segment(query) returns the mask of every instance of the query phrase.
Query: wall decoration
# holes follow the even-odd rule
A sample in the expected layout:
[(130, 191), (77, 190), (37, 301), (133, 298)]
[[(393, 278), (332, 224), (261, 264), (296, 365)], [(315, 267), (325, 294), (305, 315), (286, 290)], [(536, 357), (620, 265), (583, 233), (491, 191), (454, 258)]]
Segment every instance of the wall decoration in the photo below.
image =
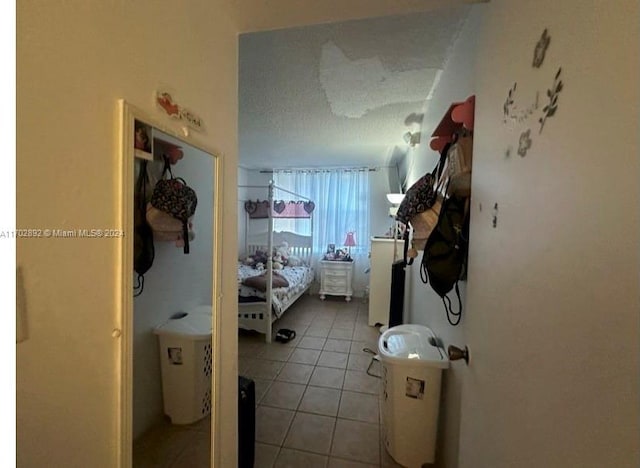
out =
[[(296, 201), (274, 200), (273, 204), (273, 208), (271, 212), (271, 217), (276, 218), (286, 218), (291, 219), (310, 218), (315, 205), (310, 206), (311, 202)], [(269, 202), (266, 200), (249, 200), (244, 203), (245, 211), (249, 214), (249, 218), (254, 219), (269, 218)]]
[(558, 94), (562, 91), (563, 87), (563, 83), (560, 78), (561, 70), (561, 66), (557, 72), (555, 76), (554, 82), (551, 88), (547, 90), (547, 96), (549, 99), (549, 103), (543, 109), (544, 116), (539, 119), (540, 124), (540, 129), (539, 133), (542, 133), (543, 128), (547, 118), (552, 117), (556, 112), (557, 108)]
[(507, 97), (503, 106), (504, 122), (505, 123), (506, 123), (511, 114), (511, 108), (514, 104), (514, 99), (513, 99), (517, 85), (516, 81), (513, 86), (509, 91)]
[[(540, 97), (540, 91), (535, 91), (535, 99), (527, 106), (517, 105), (516, 98), (517, 82), (509, 89), (507, 96), (503, 104), (503, 124), (526, 124), (520, 129), (520, 134), (517, 152), (521, 157), (525, 157), (528, 151), (532, 146), (532, 140), (530, 124), (526, 123), (532, 115), (536, 114), (537, 121), (540, 125), (539, 134), (543, 131), (547, 119), (555, 115), (557, 111), (559, 95), (564, 88), (564, 84), (560, 77), (562, 69), (560, 66), (555, 75), (553, 84), (546, 92), (548, 103), (542, 108), (541, 113), (538, 113)], [(545, 28), (535, 47), (532, 65), (534, 69), (541, 68), (545, 58), (550, 42), (550, 36), (547, 29)], [(510, 144), (506, 149), (504, 155), (506, 159), (510, 158), (512, 151), (512, 147)]]
[(492, 214), (492, 226), (493, 228), (497, 228), (498, 205), (497, 201), (494, 205), (494, 206)]
[(505, 124), (508, 120), (515, 121), (519, 123), (523, 122), (537, 110), (539, 106), (539, 92), (536, 92), (535, 99), (530, 105), (520, 110), (518, 108), (515, 104), (515, 94), (517, 83), (514, 83), (513, 87), (509, 90), (507, 98), (503, 106), (504, 122)]
[(548, 30), (545, 28), (534, 50), (534, 54), (532, 66), (535, 68), (540, 68), (544, 60), (546, 52), (550, 42), (550, 37), (548, 34)]
[(158, 90), (156, 93), (156, 104), (173, 119), (184, 121), (188, 127), (201, 132), (204, 132), (204, 121), (192, 111), (175, 103), (171, 94), (165, 90)]
[(513, 148), (510, 144), (506, 149), (504, 154), (505, 158), (510, 158), (511, 154), (512, 154)]
[(525, 157), (527, 152), (532, 145), (532, 141), (530, 137), (531, 130), (527, 129), (526, 131), (521, 134), (519, 141), (518, 153), (521, 157)]

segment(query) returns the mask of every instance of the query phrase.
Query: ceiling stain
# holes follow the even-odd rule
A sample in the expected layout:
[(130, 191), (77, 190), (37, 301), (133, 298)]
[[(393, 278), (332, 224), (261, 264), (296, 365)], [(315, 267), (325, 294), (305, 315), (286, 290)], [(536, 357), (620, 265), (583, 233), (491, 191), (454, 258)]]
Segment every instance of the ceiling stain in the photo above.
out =
[(340, 117), (359, 118), (365, 115), (368, 111), (391, 104), (423, 101), (428, 94), (439, 70), (434, 68), (403, 71), (392, 71), (385, 68), (381, 60), (376, 56), (369, 58), (351, 60), (331, 40), (322, 46), (319, 70), (320, 83), (325, 93), (333, 114)]

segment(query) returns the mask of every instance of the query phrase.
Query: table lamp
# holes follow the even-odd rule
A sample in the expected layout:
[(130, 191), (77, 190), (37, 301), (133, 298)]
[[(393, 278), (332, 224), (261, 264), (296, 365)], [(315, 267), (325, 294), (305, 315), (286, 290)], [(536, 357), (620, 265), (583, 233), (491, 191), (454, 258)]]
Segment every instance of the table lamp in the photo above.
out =
[(345, 241), (344, 242), (344, 246), (348, 246), (348, 256), (349, 260), (351, 258), (350, 253), (350, 247), (355, 246), (356, 246), (355, 235), (355, 233), (350, 231), (351, 232), (347, 232)]

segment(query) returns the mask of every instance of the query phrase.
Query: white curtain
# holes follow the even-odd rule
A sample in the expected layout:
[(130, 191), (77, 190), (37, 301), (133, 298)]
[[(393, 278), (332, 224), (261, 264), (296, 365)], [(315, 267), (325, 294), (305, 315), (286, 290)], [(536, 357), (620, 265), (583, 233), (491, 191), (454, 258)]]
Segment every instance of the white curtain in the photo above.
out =
[[(313, 230), (315, 259), (319, 260), (329, 244), (335, 244), (336, 249), (346, 248), (344, 244), (348, 232), (353, 232), (357, 246), (349, 248), (351, 255), (360, 266), (368, 263), (369, 235), (369, 178), (368, 169), (356, 168), (354, 169), (308, 170), (284, 170), (274, 171), (273, 178), (275, 185), (309, 198), (316, 204), (313, 214)], [(286, 230), (310, 235), (310, 223), (306, 220), (274, 219), (274, 229), (278, 231)], [(287, 199), (286, 195), (275, 191), (274, 199)]]

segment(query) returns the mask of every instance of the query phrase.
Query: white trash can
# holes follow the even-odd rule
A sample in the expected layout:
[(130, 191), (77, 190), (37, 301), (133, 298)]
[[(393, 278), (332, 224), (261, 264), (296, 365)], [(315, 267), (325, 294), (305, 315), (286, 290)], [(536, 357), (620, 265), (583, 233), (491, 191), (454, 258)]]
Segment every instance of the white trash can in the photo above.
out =
[(424, 463), (434, 463), (441, 386), (441, 371), (449, 367), (449, 361), (443, 349), (430, 344), (429, 339), (436, 338), (430, 328), (419, 325), (400, 325), (388, 329), (380, 335), (378, 345), (380, 358), (382, 365), (381, 408), (383, 441), (388, 452), (397, 463), (410, 468), (420, 468)]
[(207, 307), (202, 306), (187, 313), (180, 313), (155, 328), (154, 332), (159, 338), (164, 409), (165, 414), (170, 417), (173, 424), (190, 424), (209, 415), (211, 411), (212, 339), (212, 315), (206, 313)]

